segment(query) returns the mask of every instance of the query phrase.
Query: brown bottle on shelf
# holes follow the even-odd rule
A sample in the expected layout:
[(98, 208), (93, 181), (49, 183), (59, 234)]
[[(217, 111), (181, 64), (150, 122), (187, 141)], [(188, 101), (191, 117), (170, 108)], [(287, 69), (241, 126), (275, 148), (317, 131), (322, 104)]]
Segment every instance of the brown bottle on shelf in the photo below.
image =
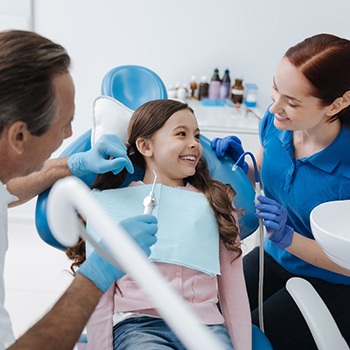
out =
[(231, 98), (234, 103), (238, 103), (242, 104), (243, 100), (244, 89), (243, 84), (243, 80), (241, 79), (235, 79), (235, 82), (233, 86), (232, 87), (231, 94)]
[(202, 76), (201, 79), (201, 81), (199, 85), (198, 96), (198, 100), (202, 100), (204, 98), (208, 98), (209, 90), (209, 84), (206, 76)]
[(198, 85), (196, 81), (195, 75), (191, 77), (190, 86), (191, 94), (191, 98), (195, 98), (197, 97), (196, 94), (197, 89)]

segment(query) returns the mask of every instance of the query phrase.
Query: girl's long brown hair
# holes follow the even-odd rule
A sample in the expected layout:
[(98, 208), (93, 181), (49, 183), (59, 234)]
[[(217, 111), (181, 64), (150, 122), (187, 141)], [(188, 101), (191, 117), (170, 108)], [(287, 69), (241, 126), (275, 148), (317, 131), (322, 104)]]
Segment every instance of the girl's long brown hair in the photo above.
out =
[[(240, 246), (239, 231), (238, 224), (233, 212), (240, 213), (233, 207), (232, 203), (235, 193), (234, 189), (229, 185), (220, 182), (211, 178), (205, 158), (201, 158), (198, 164), (194, 175), (184, 179), (185, 183), (189, 183), (205, 194), (215, 214), (218, 224), (220, 237), (227, 249), (235, 253), (235, 258), (239, 257), (242, 253)], [(127, 143), (129, 156), (135, 167), (144, 172), (145, 168), (145, 162), (143, 157), (136, 148), (136, 140), (141, 137), (144, 138), (150, 138), (156, 131), (160, 129), (173, 114), (181, 110), (186, 109), (194, 113), (192, 109), (186, 104), (175, 100), (155, 100), (146, 103), (137, 109), (133, 114), (129, 123), (128, 132), (129, 138)], [(126, 181), (128, 173), (125, 169), (120, 173), (115, 175), (111, 172), (104, 174), (98, 175), (95, 182), (92, 187), (101, 190), (111, 189), (120, 187)], [(67, 250), (67, 256), (74, 260), (73, 266), (78, 266), (84, 261), (85, 256), (82, 252), (85, 243), (80, 242), (77, 246)]]

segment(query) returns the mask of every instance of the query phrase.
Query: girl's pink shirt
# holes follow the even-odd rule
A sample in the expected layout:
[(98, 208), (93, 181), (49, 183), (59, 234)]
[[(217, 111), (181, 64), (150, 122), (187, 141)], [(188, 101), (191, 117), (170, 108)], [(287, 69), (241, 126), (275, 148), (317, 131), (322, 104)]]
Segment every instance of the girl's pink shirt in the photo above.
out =
[[(233, 252), (227, 250), (221, 240), (219, 250), (221, 275), (213, 278), (201, 272), (178, 265), (165, 263), (155, 263), (172, 287), (179, 293), (203, 324), (218, 324), (225, 323), (229, 333), (235, 350), (251, 350), (252, 329), (249, 305), (243, 273), (242, 256), (232, 261), (234, 257)], [(135, 312), (152, 316), (159, 316), (157, 311), (144, 293), (129, 276), (126, 275), (120, 279), (104, 294), (89, 321), (87, 326), (88, 350), (113, 350), (113, 313), (118, 312)], [(193, 186), (187, 186), (182, 188), (198, 192)], [(216, 306), (220, 300), (221, 314)]]

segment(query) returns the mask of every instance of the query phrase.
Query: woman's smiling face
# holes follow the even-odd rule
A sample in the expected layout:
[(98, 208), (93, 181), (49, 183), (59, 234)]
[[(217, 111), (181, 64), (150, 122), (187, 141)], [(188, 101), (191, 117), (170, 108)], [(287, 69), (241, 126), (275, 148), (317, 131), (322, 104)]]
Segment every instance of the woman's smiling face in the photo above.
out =
[(311, 95), (312, 90), (312, 86), (300, 70), (291, 63), (288, 58), (284, 57), (278, 65), (274, 79), (274, 84), (271, 92), (271, 96), (273, 103), (269, 109), (271, 113), (275, 114), (274, 124), (278, 129), (285, 130), (307, 130), (315, 128), (321, 123), (327, 122), (328, 118), (327, 113), (330, 107), (322, 105), (321, 100)]

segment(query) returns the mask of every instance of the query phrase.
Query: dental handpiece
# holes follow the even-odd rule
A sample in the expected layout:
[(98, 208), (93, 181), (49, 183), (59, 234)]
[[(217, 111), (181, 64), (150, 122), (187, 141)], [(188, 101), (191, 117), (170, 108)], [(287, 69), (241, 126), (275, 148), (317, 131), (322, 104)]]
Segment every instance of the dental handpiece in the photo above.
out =
[(145, 197), (143, 201), (144, 209), (143, 214), (152, 214), (153, 211), (156, 206), (157, 202), (156, 204), (155, 193), (154, 193), (157, 177), (155, 171), (153, 171), (154, 177), (154, 179), (152, 187), (150, 192), (148, 196)]

